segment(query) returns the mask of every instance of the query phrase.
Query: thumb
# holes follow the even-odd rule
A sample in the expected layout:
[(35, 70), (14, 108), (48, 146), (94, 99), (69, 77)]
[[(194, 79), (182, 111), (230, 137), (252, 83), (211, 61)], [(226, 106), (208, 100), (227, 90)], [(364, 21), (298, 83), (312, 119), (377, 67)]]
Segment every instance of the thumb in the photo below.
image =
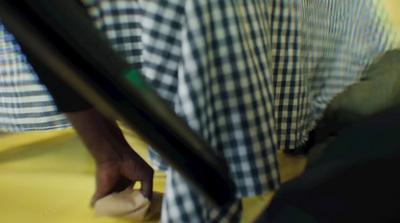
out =
[(93, 207), (96, 201), (106, 196), (111, 192), (113, 187), (114, 187), (115, 182), (116, 181), (112, 179), (115, 177), (110, 176), (110, 175), (103, 172), (98, 172), (96, 178), (96, 191), (93, 196), (90, 204), (91, 206), (92, 207)]

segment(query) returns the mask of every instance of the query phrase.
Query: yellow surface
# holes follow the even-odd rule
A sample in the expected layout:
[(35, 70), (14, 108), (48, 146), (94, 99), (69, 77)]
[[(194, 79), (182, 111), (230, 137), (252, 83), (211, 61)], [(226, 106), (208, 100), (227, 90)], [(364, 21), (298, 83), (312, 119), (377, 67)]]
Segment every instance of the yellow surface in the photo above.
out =
[(400, 0), (381, 0), (386, 9), (386, 10), (389, 15), (390, 19), (395, 27), (400, 31), (400, 16), (399, 12), (400, 8)]
[(397, 47), (400, 47), (400, 4), (400, 0), (378, 0), (376, 1), (381, 1), (385, 8), (387, 13), (388, 13), (389, 19), (392, 22), (394, 30), (397, 32), (398, 39), (397, 37)]
[[(94, 190), (94, 175), (95, 167), (91, 157), (72, 130), (66, 130), (43, 133), (30, 133), (0, 136), (0, 222), (11, 223), (21, 223), (25, 222), (36, 223), (68, 223), (112, 223), (133, 222), (105, 217), (94, 217), (93, 211), (89, 207), (89, 202)], [(259, 197), (244, 199), (244, 207), (243, 222), (251, 222), (272, 198), (273, 192)], [(301, 172), (305, 164), (305, 159), (299, 158), (286, 157), (280, 152), (278, 157), (281, 165), (282, 180), (286, 180)], [(147, 152), (145, 143), (137, 138), (134, 133), (125, 130), (125, 134), (132, 147), (145, 158)], [(156, 172), (154, 182), (154, 190), (162, 192), (165, 185), (165, 177), (162, 173)], [(158, 222), (155, 220), (149, 222)]]

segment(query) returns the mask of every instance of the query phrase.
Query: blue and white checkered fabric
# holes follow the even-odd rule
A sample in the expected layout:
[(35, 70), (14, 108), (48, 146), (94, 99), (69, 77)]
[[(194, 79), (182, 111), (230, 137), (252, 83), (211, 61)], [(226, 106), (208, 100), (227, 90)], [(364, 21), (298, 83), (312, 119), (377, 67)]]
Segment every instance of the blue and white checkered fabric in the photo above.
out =
[[(205, 0), (160, 0), (156, 1), (104, 0), (83, 0), (96, 25), (106, 35), (112, 46), (137, 68), (141, 70), (150, 85), (172, 105), (177, 114), (187, 121), (190, 127), (203, 137), (229, 165), (231, 175), (238, 189), (237, 197), (254, 196), (279, 187), (279, 176), (275, 150), (296, 148), (307, 140), (307, 135), (321, 116), (326, 105), (334, 96), (359, 79), (363, 70), (385, 51), (391, 48), (392, 36), (380, 9), (374, 5), (372, 0), (275, 0), (253, 1)], [(167, 168), (157, 154), (151, 151), (150, 156), (156, 168), (166, 170), (168, 175), (162, 222), (234, 222), (240, 219), (241, 203), (237, 201), (221, 210), (214, 210), (208, 207), (193, 189), (173, 170)], [(15, 59), (2, 49), (2, 76), (10, 76), (15, 81), (0, 84), (0, 92), (29, 92), (23, 83), (30, 78), (36, 80), (30, 67), (21, 59)], [(25, 119), (21, 112), (10, 109), (10, 102), (4, 103), (0, 97), (0, 113), (7, 117), (1, 129), (26, 131), (38, 129), (16, 124), (22, 121), (36, 123), (35, 120)], [(14, 54), (21, 58), (18, 46), (3, 28), (0, 35), (1, 47), (12, 48)], [(17, 106), (32, 101), (30, 93), (18, 95), (14, 94), (8, 100)], [(42, 103), (53, 103), (47, 97)], [(28, 77), (19, 76), (21, 69)], [(41, 88), (41, 96), (48, 97)], [(50, 125), (44, 124), (43, 129), (49, 129)], [(46, 118), (46, 112), (38, 112)], [(17, 87), (7, 90), (10, 85)]]

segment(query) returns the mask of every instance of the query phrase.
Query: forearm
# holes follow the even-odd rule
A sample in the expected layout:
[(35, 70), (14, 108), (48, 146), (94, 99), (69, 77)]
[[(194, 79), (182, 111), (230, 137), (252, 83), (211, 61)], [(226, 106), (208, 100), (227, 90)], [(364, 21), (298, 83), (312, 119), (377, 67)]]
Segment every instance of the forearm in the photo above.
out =
[(93, 156), (97, 163), (114, 158), (111, 156), (118, 156), (121, 149), (130, 148), (124, 137), (121, 131), (115, 122), (110, 120), (95, 109), (88, 109), (86, 110), (66, 113), (67, 118), (71, 123), (75, 129), (85, 145)]
[(95, 109), (89, 109), (76, 112), (71, 112), (66, 114), (68, 118), (78, 133), (78, 134), (96, 161), (97, 169), (96, 179), (97, 185), (97, 189), (92, 201), (92, 205), (99, 199), (115, 191), (118, 192), (132, 186), (137, 181), (141, 181), (142, 185), (141, 190), (144, 196), (151, 199), (152, 195), (152, 187), (154, 171), (138, 154), (134, 152), (125, 139), (121, 131), (115, 122), (110, 120)]

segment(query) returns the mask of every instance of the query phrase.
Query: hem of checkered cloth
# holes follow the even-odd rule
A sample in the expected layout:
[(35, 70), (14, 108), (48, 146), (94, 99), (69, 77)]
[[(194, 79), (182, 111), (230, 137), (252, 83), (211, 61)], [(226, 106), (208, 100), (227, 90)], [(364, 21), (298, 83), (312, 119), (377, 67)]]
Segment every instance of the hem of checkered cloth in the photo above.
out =
[(297, 155), (305, 155), (310, 147), (312, 147), (314, 143), (314, 139), (313, 135), (314, 135), (313, 131), (316, 129), (318, 122), (319, 118), (318, 120), (311, 120), (310, 123), (305, 131), (303, 131), (303, 132), (299, 139), (300, 143), (294, 148), (280, 149), (284, 152), (288, 154)]
[(56, 125), (44, 127), (37, 127), (13, 128), (8, 128), (0, 127), (0, 132), (5, 133), (17, 133), (36, 132), (46, 132), (58, 130), (63, 130), (72, 128), (71, 124), (68, 123), (64, 124)]

